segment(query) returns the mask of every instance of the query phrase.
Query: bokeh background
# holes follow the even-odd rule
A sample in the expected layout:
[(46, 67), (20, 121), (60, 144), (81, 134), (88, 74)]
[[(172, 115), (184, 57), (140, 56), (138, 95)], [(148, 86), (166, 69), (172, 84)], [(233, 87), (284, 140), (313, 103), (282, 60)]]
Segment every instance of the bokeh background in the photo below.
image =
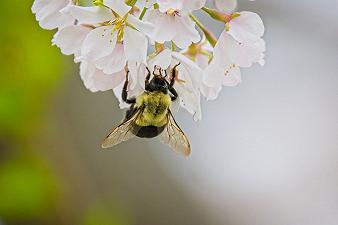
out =
[[(338, 225), (338, 5), (338, 1), (326, 0), (319, 1), (309, 0), (275, 0), (239, 1), (239, 9), (258, 12), (266, 24), (267, 62), (263, 68), (259, 66), (243, 71), (243, 83), (235, 88), (225, 88), (217, 100), (203, 103), (203, 120), (197, 123), (183, 110), (177, 114), (177, 119), (190, 138), (192, 145), (192, 156), (187, 159), (175, 154), (156, 140), (132, 140), (113, 149), (104, 151), (99, 147), (103, 137), (121, 120), (123, 115), (112, 93), (91, 93), (85, 89), (78, 75), (78, 65), (73, 64), (71, 57), (62, 56), (56, 47), (52, 47), (50, 42), (53, 32), (45, 31), (39, 27), (30, 11), (32, 1), (24, 0), (1, 0), (0, 64), (0, 225), (9, 225), (215, 225)], [(211, 22), (204, 14), (199, 17), (217, 31), (221, 24)]]

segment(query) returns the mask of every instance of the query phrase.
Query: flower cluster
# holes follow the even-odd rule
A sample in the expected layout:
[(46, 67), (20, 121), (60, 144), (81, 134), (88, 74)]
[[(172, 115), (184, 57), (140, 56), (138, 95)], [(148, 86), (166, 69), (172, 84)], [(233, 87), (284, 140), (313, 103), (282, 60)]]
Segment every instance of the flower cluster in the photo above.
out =
[[(223, 86), (237, 86), (241, 81), (241, 68), (251, 67), (255, 63), (264, 64), (265, 43), (262, 37), (264, 33), (264, 26), (260, 17), (255, 13), (246, 11), (240, 12), (235, 12), (237, 0), (213, 0), (214, 8), (206, 8), (206, 0), (94, 0), (91, 5), (81, 5), (79, 0), (35, 0), (32, 10), (43, 29), (58, 29), (52, 41), (65, 55), (74, 55), (74, 61), (80, 64), (80, 75), (86, 87), (92, 92), (113, 90), (120, 102), (120, 107), (126, 107), (121, 98), (121, 93), (127, 70), (129, 70), (130, 82), (127, 93), (131, 96), (138, 96), (144, 89), (144, 81), (146, 74), (146, 67), (153, 69), (158, 66), (164, 69), (169, 69), (180, 62), (175, 88), (179, 95), (180, 105), (193, 115), (195, 120), (201, 119), (201, 98), (204, 97), (209, 100), (215, 99)], [(224, 22), (224, 29), (218, 39), (192, 14), (198, 10), (203, 11), (213, 19)]]

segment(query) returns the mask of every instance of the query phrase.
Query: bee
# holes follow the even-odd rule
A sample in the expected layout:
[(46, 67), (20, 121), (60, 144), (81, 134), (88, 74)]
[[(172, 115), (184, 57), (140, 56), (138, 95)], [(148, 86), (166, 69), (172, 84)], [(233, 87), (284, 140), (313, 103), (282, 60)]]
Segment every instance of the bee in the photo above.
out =
[(122, 123), (113, 130), (105, 139), (102, 144), (102, 148), (109, 148), (136, 136), (140, 138), (153, 138), (159, 136), (162, 143), (168, 144), (174, 151), (183, 155), (186, 156), (190, 155), (191, 149), (188, 139), (173, 117), (170, 107), (173, 102), (177, 100), (178, 95), (174, 87), (178, 74), (177, 67), (181, 64), (176, 64), (170, 72), (170, 80), (166, 80), (167, 74), (165, 70), (166, 76), (162, 77), (162, 69), (159, 67), (159, 74), (155, 74), (156, 65), (153, 73), (153, 77), (150, 81), (151, 73), (147, 66), (147, 75), (145, 79), (145, 91), (135, 98), (128, 98), (128, 79), (129, 71), (126, 72), (126, 78), (122, 92), (122, 100), (128, 104), (130, 104), (130, 107), (126, 114), (125, 118)]

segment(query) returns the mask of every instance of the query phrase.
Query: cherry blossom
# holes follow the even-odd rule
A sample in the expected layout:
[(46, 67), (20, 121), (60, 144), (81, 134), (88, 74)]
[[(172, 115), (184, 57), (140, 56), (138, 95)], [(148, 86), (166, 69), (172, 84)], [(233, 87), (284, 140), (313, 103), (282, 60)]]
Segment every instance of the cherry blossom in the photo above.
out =
[(235, 40), (231, 35), (224, 31), (219, 38), (217, 43), (214, 49), (214, 57), (212, 61), (205, 70), (204, 81), (207, 91), (203, 94), (209, 99), (215, 99), (220, 91), (222, 86), (234, 86), (238, 85), (241, 81), (241, 74), (240, 67), (246, 68), (250, 67), (255, 63), (260, 63), (262, 66), (264, 63), (264, 59), (265, 43), (263, 39), (260, 39), (256, 42), (251, 44), (240, 43)]
[(191, 43), (195, 43), (199, 42), (201, 38), (199, 33), (195, 27), (195, 23), (189, 18), (188, 14), (195, 10), (199, 9), (204, 6), (206, 0), (157, 0), (157, 4), (159, 5), (159, 9), (153, 9), (146, 13), (145, 19), (155, 25), (155, 29), (153, 31), (149, 36), (155, 41), (161, 43), (168, 41), (173, 41), (179, 48), (184, 49), (188, 47)]
[[(102, 24), (102, 26), (97, 27), (89, 33), (83, 42), (81, 50), (81, 56), (91, 60), (99, 65), (99, 69), (103, 69), (115, 71), (117, 67), (121, 67), (121, 62), (124, 66), (127, 60), (133, 60), (142, 62), (146, 62), (148, 43), (145, 33), (149, 33), (153, 26), (149, 23), (140, 21), (134, 16), (128, 13), (131, 8), (130, 6), (125, 5), (123, 1), (104, 0), (103, 4), (111, 9), (115, 13), (110, 13), (110, 18), (107, 18), (106, 10), (102, 10), (102, 6), (84, 7), (74, 7), (70, 9), (71, 13), (80, 23), (89, 22)], [(100, 7), (101, 22), (99, 17), (93, 17), (93, 21), (82, 21), (88, 19), (88, 17), (83, 17), (85, 14), (94, 10), (99, 10), (98, 7)], [(106, 62), (117, 62), (114, 64), (106, 64), (106, 66), (111, 68), (102, 68), (102, 65)], [(118, 44), (123, 42), (123, 48), (115, 49)], [(126, 60), (120, 61), (114, 60), (113, 58), (123, 58)]]
[[(256, 13), (247, 11), (235, 12), (237, 5), (237, 0), (213, 0), (215, 9), (205, 7), (206, 0), (96, 0), (91, 4), (83, 5), (77, 0), (35, 0), (32, 7), (32, 11), (41, 27), (45, 29), (57, 29), (52, 41), (65, 55), (74, 55), (74, 61), (80, 64), (80, 76), (86, 88), (93, 92), (113, 90), (122, 108), (130, 107), (120, 99), (127, 73), (129, 82), (128, 91), (129, 97), (136, 97), (145, 90), (144, 84), (147, 73), (146, 66), (152, 71), (161, 69), (168, 72), (177, 65), (178, 76), (174, 87), (178, 93), (178, 104), (192, 115), (195, 120), (200, 120), (202, 116), (201, 109), (201, 98), (212, 100), (216, 99), (223, 86), (230, 87), (236, 86), (242, 82), (241, 68), (248, 68), (255, 64), (265, 65), (265, 42), (262, 38), (265, 30), (261, 17)], [(196, 11), (204, 11), (213, 19), (218, 20), (224, 23), (224, 29), (218, 38), (191, 13)]]
[(62, 28), (73, 24), (75, 20), (71, 15), (61, 13), (60, 11), (67, 6), (73, 4), (73, 0), (35, 0), (32, 6), (32, 12), (36, 15), (36, 19), (39, 23), (40, 26), (45, 29), (51, 30), (57, 28)]

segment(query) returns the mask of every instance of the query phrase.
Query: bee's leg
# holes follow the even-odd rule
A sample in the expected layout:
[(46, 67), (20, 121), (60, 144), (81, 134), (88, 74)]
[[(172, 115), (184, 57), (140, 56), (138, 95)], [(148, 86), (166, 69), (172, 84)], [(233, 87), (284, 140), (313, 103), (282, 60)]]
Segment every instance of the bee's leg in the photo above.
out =
[(146, 67), (148, 73), (147, 74), (145, 81), (145, 90), (149, 91), (149, 82), (151, 74), (151, 73), (148, 67)]
[(169, 90), (173, 96), (171, 96), (171, 101), (175, 101), (178, 97), (178, 94), (176, 90), (172, 87), (170, 87)]
[(130, 104), (134, 104), (136, 103), (136, 99), (135, 98), (129, 99), (128, 98), (128, 90), (127, 92), (128, 85), (129, 79), (128, 81), (129, 73), (129, 69), (126, 74), (126, 79), (123, 87), (122, 94), (122, 100), (127, 103)]
[(176, 77), (177, 79), (178, 73), (177, 68), (180, 64), (180, 62), (176, 65), (175, 65), (171, 71), (171, 75), (170, 80), (169, 88), (172, 88), (174, 85)]

